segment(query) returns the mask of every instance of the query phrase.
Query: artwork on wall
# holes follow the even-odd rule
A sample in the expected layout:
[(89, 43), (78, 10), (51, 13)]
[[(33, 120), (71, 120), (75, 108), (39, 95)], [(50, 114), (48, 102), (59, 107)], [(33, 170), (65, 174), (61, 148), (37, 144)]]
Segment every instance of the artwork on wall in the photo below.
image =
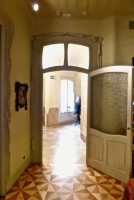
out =
[(28, 84), (21, 84), (20, 82), (16, 82), (15, 84), (15, 88), (16, 96), (15, 105), (16, 111), (19, 111), (19, 108), (23, 108), (24, 107), (26, 111), (27, 109), (27, 104), (28, 106), (27, 102), (27, 98)]

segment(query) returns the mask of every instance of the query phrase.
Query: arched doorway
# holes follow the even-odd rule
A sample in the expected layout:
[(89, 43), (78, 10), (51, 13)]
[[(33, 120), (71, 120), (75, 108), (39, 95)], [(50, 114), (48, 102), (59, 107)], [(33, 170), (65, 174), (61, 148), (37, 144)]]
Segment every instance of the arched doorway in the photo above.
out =
[[(42, 114), (42, 74), (48, 72), (63, 70), (72, 71), (76, 71), (81, 72), (87, 74), (91, 71), (92, 71), (101, 67), (101, 44), (102, 38), (98, 37), (95, 37), (91, 35), (78, 34), (68, 33), (51, 33), (49, 34), (39, 35), (37, 36), (33, 36), (32, 40), (33, 44), (32, 45), (33, 49), (32, 58), (32, 76), (31, 81), (32, 85), (31, 92), (31, 128), (32, 158), (32, 162), (41, 162), (42, 160), (42, 138), (41, 134), (42, 130), (42, 118), (41, 120)], [(46, 45), (51, 45), (54, 44), (63, 44), (64, 53), (64, 57), (62, 61), (62, 65), (58, 64), (59, 65), (49, 67), (44, 69), (42, 66), (42, 57), (43, 47)], [(70, 44), (81, 45), (87, 46), (89, 50), (89, 54), (88, 67), (86, 68), (79, 67), (75, 64), (76, 65), (70, 64), (69, 66), (68, 57), (68, 52), (69, 46)]]

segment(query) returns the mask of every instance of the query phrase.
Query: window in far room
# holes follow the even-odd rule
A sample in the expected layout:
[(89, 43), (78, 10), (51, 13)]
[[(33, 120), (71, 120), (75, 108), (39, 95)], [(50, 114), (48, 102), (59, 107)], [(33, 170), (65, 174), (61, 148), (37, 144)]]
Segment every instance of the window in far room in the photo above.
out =
[(74, 108), (74, 82), (71, 80), (67, 78), (63, 79), (62, 77), (61, 81), (60, 90), (60, 107), (61, 113), (73, 112)]

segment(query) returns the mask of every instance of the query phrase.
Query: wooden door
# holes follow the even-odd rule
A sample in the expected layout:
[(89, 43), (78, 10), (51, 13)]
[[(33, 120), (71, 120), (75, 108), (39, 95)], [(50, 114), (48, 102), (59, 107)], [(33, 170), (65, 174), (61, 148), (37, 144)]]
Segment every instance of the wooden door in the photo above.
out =
[(89, 114), (87, 122), (88, 127), (87, 136), (87, 153), (86, 157), (88, 165), (117, 179), (123, 182), (125, 182), (130, 178), (132, 169), (132, 81), (132, 74), (133, 68), (130, 66), (115, 66), (113, 67), (108, 67), (104, 68), (94, 71), (89, 74), (89, 83), (88, 106), (89, 104), (88, 112)]

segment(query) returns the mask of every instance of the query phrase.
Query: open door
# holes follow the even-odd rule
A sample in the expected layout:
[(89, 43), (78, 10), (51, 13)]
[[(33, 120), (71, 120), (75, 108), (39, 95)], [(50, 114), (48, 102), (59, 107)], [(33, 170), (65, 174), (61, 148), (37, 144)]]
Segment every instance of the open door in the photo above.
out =
[(86, 161), (88, 165), (123, 182), (127, 182), (127, 180), (131, 177), (132, 167), (132, 85), (133, 81), (132, 78), (133, 67), (129, 66), (114, 66), (104, 68), (94, 71), (89, 74), (89, 89), (88, 100), (89, 106), (88, 111), (87, 130), (87, 148)]

